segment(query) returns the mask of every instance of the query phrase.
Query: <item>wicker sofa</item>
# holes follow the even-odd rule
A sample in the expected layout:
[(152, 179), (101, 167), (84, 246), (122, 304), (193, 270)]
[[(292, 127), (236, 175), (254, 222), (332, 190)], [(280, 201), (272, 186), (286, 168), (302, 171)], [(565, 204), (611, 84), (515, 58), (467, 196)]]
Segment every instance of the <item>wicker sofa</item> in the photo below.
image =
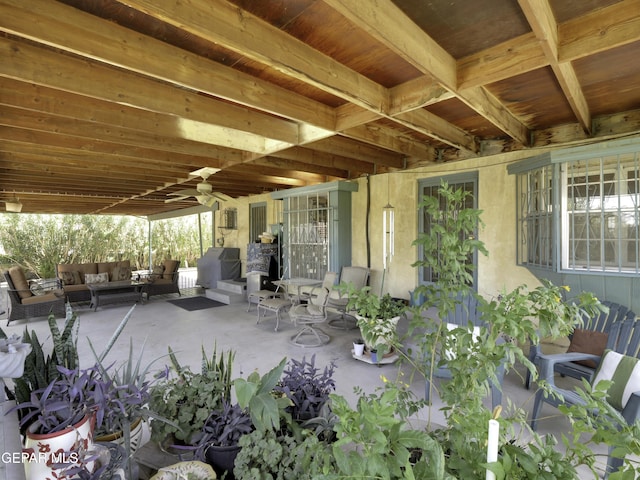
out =
[(131, 280), (131, 268), (129, 259), (124, 261), (83, 263), (73, 264), (58, 264), (56, 267), (56, 276), (60, 280), (66, 299), (70, 302), (76, 302), (89, 301), (91, 298), (91, 294), (87, 284), (87, 280), (108, 281)]
[(22, 319), (45, 316), (51, 313), (62, 316), (65, 312), (65, 304), (64, 293), (62, 289), (56, 289), (42, 295), (37, 295), (31, 290), (24, 271), (21, 267), (16, 266), (3, 273), (8, 285), (8, 297), (10, 301), (7, 326), (12, 321)]

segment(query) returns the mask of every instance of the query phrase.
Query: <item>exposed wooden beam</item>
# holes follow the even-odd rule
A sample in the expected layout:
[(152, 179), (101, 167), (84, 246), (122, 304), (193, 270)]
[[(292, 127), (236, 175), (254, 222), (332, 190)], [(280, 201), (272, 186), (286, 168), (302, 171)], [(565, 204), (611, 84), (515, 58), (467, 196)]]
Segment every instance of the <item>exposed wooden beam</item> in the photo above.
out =
[(622, 0), (609, 6), (595, 10), (559, 25), (558, 38), (559, 38), (558, 57), (559, 62), (568, 62), (631, 43), (635, 42), (640, 40), (640, 0)]
[(558, 26), (555, 20), (554, 15), (548, 0), (517, 0), (538, 39), (562, 90), (578, 121), (588, 135), (591, 130), (591, 116), (584, 94), (572, 65), (567, 62), (561, 63), (558, 59)]

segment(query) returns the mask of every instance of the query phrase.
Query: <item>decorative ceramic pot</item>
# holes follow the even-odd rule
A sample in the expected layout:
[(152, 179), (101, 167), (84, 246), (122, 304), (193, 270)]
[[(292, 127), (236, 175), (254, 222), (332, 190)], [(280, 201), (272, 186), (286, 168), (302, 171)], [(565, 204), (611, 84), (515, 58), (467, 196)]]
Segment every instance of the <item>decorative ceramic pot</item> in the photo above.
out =
[(92, 462), (84, 463), (82, 457), (84, 453), (93, 448), (93, 436), (95, 421), (95, 415), (87, 415), (80, 422), (61, 431), (49, 434), (38, 434), (27, 431), (23, 453), (27, 455), (24, 460), (26, 480), (39, 480), (53, 478), (60, 480), (65, 480), (74, 477), (63, 474), (65, 470), (73, 466), (84, 464), (88, 470), (93, 468)]
[[(143, 423), (141, 418), (138, 418), (132, 422), (130, 428), (130, 453), (132, 454), (136, 452), (141, 442), (143, 430)], [(114, 433), (98, 436), (96, 436), (95, 441), (105, 443), (107, 442), (116, 444), (122, 446), (124, 445), (124, 438), (122, 430)]]

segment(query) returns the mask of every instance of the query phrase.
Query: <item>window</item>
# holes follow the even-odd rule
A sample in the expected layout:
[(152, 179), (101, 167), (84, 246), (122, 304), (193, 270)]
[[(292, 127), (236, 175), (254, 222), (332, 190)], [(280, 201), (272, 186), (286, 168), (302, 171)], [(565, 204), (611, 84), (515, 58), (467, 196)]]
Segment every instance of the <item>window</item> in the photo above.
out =
[(300, 277), (322, 280), (327, 271), (339, 272), (342, 266), (351, 265), (351, 226), (351, 192), (358, 191), (358, 183), (346, 181), (336, 181), (327, 183), (272, 192), (271, 197), (275, 200), (283, 200), (283, 228), (282, 232), (283, 270), (284, 279)]
[(249, 229), (249, 236), (250, 242), (260, 242), (259, 235), (263, 234), (267, 229), (267, 207), (266, 202), (262, 202), (258, 203), (254, 203), (250, 204)]
[[(461, 189), (469, 194), (465, 199), (465, 208), (477, 208), (477, 199), (478, 195), (477, 190), (477, 172), (471, 172), (469, 173), (461, 174), (444, 177), (437, 177), (419, 181), (419, 198), (421, 199), (425, 196), (432, 197), (436, 197), (440, 199), (440, 204), (444, 210), (445, 199), (441, 198), (439, 191), (441, 185), (441, 181), (445, 180), (452, 189)], [(419, 215), (419, 233), (429, 233), (431, 229), (439, 220), (433, 218), (421, 209)], [(439, 281), (437, 275), (430, 266), (424, 266), (419, 269), (419, 279), (421, 284), (427, 284)], [(471, 265), (474, 278), (472, 288), (477, 289), (477, 251), (466, 262)], [(424, 255), (422, 251), (418, 251), (419, 260), (424, 260)]]
[(285, 209), (285, 223), (288, 227), (286, 233), (287, 237), (288, 255), (290, 277), (322, 278), (328, 269), (329, 257), (329, 234), (330, 214), (328, 193), (315, 193), (307, 195), (289, 198), (287, 207)]
[(564, 155), (549, 154), (546, 160), (533, 161), (533, 168), (525, 170), (520, 163), (509, 171), (517, 174), (518, 241), (518, 262), (524, 265), (559, 271), (635, 274), (640, 273), (640, 215), (638, 211), (640, 200), (640, 145), (636, 142), (620, 142), (567, 151)]

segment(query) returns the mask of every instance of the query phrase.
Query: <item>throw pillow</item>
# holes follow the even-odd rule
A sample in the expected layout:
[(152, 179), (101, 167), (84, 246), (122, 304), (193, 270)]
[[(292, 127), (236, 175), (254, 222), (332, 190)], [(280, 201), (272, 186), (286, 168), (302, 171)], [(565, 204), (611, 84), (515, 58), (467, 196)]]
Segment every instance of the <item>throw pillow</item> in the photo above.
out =
[(123, 281), (131, 279), (131, 268), (127, 266), (117, 266), (113, 269), (112, 276), (112, 281)]
[(639, 359), (621, 354), (607, 349), (596, 371), (592, 382), (595, 387), (600, 380), (609, 380), (613, 382), (608, 391), (608, 401), (616, 409), (621, 410), (625, 407), (632, 393), (640, 390), (640, 363)]
[[(605, 350), (609, 334), (605, 333), (581, 329), (575, 329), (572, 336), (571, 342), (568, 348), (567, 352), (576, 352), (592, 354), (602, 356)], [(582, 361), (575, 362), (595, 369), (597, 365), (595, 361), (591, 360), (584, 360)]]
[(60, 278), (63, 285), (79, 285), (83, 283), (79, 271), (67, 271), (65, 272), (60, 272)]
[(102, 272), (104, 273), (92, 274), (85, 274), (85, 283), (87, 284), (91, 284), (108, 283), (109, 281), (109, 276), (107, 272)]
[(164, 271), (164, 265), (157, 265), (155, 266), (154, 266), (150, 275), (149, 276), (149, 280), (152, 282), (158, 279), (162, 278), (162, 275)]

